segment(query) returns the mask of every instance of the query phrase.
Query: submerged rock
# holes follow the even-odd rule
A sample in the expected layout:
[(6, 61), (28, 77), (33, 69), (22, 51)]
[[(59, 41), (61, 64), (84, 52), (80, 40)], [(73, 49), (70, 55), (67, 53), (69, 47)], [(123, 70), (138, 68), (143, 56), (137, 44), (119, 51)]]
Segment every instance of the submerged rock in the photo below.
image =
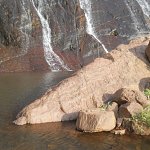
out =
[(141, 80), (146, 78), (150, 76), (150, 72), (148, 68), (149, 63), (145, 57), (145, 45), (150, 41), (143, 39), (138, 39), (133, 41), (128, 45), (123, 45), (119, 46), (116, 50), (112, 51), (111, 54), (115, 61), (108, 59), (102, 58), (98, 58), (92, 63), (84, 67), (71, 77), (63, 81), (56, 87), (48, 91), (39, 99), (35, 101), (31, 104), (27, 106), (18, 114), (17, 119), (13, 122), (19, 125), (29, 123), (31, 124), (48, 122), (63, 121), (76, 119), (79, 111), (86, 109), (100, 107), (104, 102), (109, 100), (112, 96), (114, 92), (123, 87), (129, 87), (130, 85), (134, 85), (134, 87), (138, 88), (138, 86), (144, 86), (145, 82), (140, 82)]
[(115, 115), (113, 111), (107, 111), (101, 110), (98, 108), (99, 109), (88, 110), (84, 110), (79, 112), (79, 114), (76, 125), (77, 129), (85, 132), (95, 132), (110, 131), (114, 129), (116, 125), (116, 120)]

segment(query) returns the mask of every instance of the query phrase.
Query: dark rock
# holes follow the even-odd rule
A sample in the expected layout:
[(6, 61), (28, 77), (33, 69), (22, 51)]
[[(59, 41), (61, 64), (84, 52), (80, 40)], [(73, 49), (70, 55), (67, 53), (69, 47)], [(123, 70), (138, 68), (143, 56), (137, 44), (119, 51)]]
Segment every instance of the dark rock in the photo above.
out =
[(123, 118), (117, 118), (117, 126), (115, 127), (120, 128), (121, 127), (123, 120)]
[(147, 57), (150, 62), (150, 41), (145, 51)]
[(113, 98), (114, 98), (113, 102), (114, 101), (116, 102), (120, 105), (124, 104), (128, 102), (136, 101), (135, 98), (135, 92), (133, 90), (125, 88), (124, 88), (117, 90), (115, 93)]
[(133, 102), (137, 102), (143, 106), (144, 107), (148, 106), (150, 103), (144, 95), (144, 93), (143, 95), (140, 91), (129, 89), (131, 88), (122, 88), (117, 91), (115, 93), (113, 97), (114, 100), (112, 100), (116, 102), (120, 105), (130, 102), (129, 103)]
[(126, 128), (127, 133), (133, 133), (134, 131), (132, 125), (133, 123), (131, 119), (127, 118), (123, 118), (122, 126), (125, 130)]
[(130, 102), (132, 103), (127, 102), (129, 103), (124, 104), (119, 107), (119, 118), (130, 118), (135, 115), (141, 112), (142, 112), (143, 108), (140, 104), (136, 102)]

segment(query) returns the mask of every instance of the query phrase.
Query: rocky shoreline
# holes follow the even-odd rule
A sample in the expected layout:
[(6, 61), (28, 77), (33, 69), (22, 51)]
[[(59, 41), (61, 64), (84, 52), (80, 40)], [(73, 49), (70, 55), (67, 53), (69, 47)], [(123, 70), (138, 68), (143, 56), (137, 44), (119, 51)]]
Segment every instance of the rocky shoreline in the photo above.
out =
[[(80, 111), (87, 110), (99, 109), (106, 103), (111, 100), (113, 105), (117, 105), (119, 114), (120, 115), (125, 111), (129, 111), (133, 109), (136, 104), (137, 112), (142, 111), (148, 102), (143, 98), (141, 97), (138, 102), (137, 97), (132, 97), (135, 93), (139, 93), (140, 97), (142, 92), (150, 81), (149, 62), (145, 54), (145, 50), (149, 42), (150, 37), (142, 37), (144, 38), (139, 38), (132, 41), (127, 45), (121, 45), (112, 51), (108, 54), (101, 58), (97, 58), (94, 62), (84, 67), (76, 73), (71, 77), (62, 81), (60, 84), (53, 88), (48, 90), (43, 96), (29, 105), (24, 108), (17, 116), (17, 119), (13, 122), (18, 125), (31, 124), (50, 122), (64, 121), (73, 120), (77, 119), (78, 115), (80, 116)], [(124, 100), (123, 103), (121, 101), (114, 97), (118, 91), (123, 89), (127, 89), (127, 94), (129, 91), (129, 101)], [(115, 119), (117, 114), (114, 113)], [(111, 109), (109, 112), (113, 114)], [(117, 118), (115, 123), (116, 124), (117, 122)], [(132, 116), (132, 112), (130, 116)]]
[(121, 135), (126, 133), (133, 132), (137, 134), (139, 134), (148, 135), (147, 130), (143, 131), (141, 129), (146, 126), (143, 126), (142, 125), (139, 129), (137, 128), (138, 122), (133, 118), (137, 115), (143, 112), (143, 110), (149, 106), (150, 106), (150, 101), (148, 101), (146, 97), (139, 91), (134, 90), (127, 88), (122, 88), (115, 92), (113, 99), (106, 104), (99, 108), (94, 109), (82, 110), (79, 113), (79, 117), (78, 115), (76, 126), (78, 130), (86, 132), (95, 132), (110, 131), (115, 134), (121, 134)]

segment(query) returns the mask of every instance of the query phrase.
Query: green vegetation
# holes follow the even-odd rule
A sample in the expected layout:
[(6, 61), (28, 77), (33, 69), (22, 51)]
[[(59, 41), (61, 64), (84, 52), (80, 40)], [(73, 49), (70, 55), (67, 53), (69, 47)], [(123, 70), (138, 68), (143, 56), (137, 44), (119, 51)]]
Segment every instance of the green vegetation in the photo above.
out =
[(150, 106), (147, 107), (140, 113), (134, 116), (133, 119), (134, 122), (142, 124), (148, 126), (146, 127), (150, 127)]
[(104, 104), (101, 106), (100, 107), (101, 110), (106, 110), (110, 104), (111, 106), (112, 104), (112, 102), (106, 102), (108, 103)]
[(145, 88), (144, 93), (148, 100), (150, 99), (150, 89), (146, 89)]
[(111, 31), (111, 35), (116, 36), (120, 35), (119, 34), (117, 30), (118, 29), (114, 29)]
[(105, 110), (109, 107), (107, 106), (109, 105), (105, 104), (101, 106), (100, 105), (100, 110)]

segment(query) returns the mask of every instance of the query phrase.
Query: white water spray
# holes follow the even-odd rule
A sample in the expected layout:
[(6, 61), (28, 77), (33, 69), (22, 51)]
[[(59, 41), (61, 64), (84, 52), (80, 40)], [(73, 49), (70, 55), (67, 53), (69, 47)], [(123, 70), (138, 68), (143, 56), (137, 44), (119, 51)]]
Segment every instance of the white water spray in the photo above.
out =
[(99, 40), (94, 30), (94, 27), (92, 17), (92, 16), (91, 1), (89, 0), (79, 0), (80, 4), (80, 6), (84, 11), (86, 19), (87, 25), (86, 30), (88, 34), (93, 36), (101, 45), (107, 54), (108, 52), (108, 51), (104, 44)]
[(48, 23), (47, 19), (42, 15), (42, 11), (44, 10), (44, 4), (43, 0), (38, 0), (38, 7), (35, 6), (34, 0), (31, 0), (32, 3), (35, 10), (36, 10), (37, 14), (38, 15), (41, 22), (43, 35), (43, 43), (44, 53), (46, 61), (50, 67), (52, 71), (58, 71), (62, 69), (62, 68), (68, 71), (72, 71), (68, 66), (64, 64), (63, 60), (54, 52), (51, 44), (51, 30)]
[(141, 8), (145, 16), (148, 16), (146, 17), (150, 18), (150, 4), (147, 4), (149, 3), (145, 0), (136, 0), (139, 5)]

